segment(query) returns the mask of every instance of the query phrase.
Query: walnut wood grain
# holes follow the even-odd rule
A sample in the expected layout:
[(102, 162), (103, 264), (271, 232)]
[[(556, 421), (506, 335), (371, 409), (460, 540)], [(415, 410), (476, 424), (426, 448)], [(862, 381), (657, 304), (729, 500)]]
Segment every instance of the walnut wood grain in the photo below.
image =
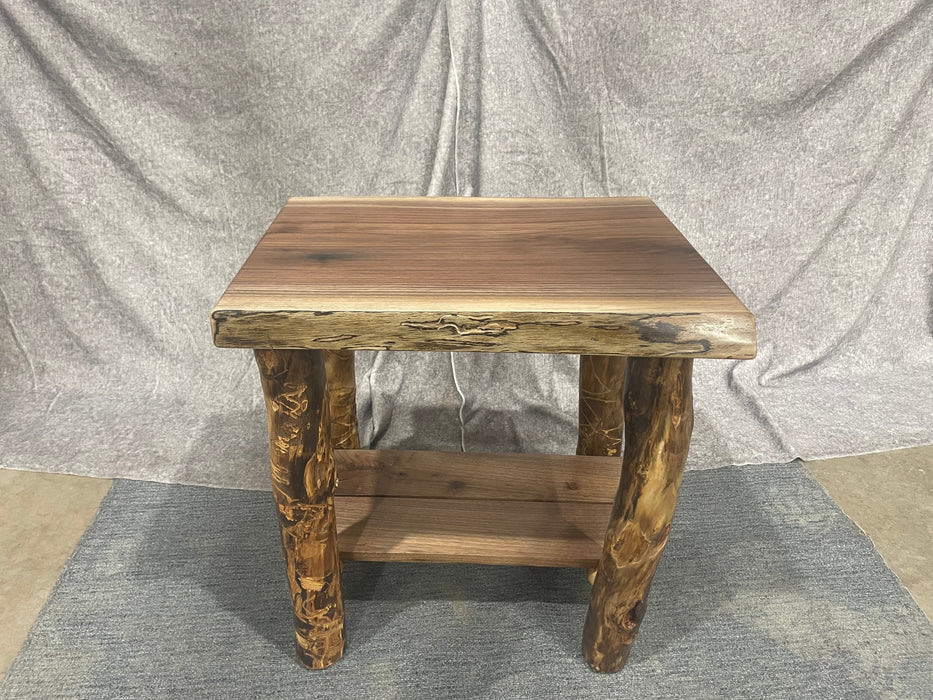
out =
[(337, 496), (387, 496), (417, 498), (453, 498), (467, 500), (504, 500), (612, 503), (621, 470), (621, 462), (618, 458), (509, 453), (498, 454), (381, 450), (348, 450), (335, 453), (339, 482), (336, 492)]
[(337, 496), (336, 500), (340, 555), (346, 560), (463, 563), (535, 566), (592, 567), (598, 562), (611, 503), (556, 502), (345, 496)]
[(331, 440), (333, 449), (360, 449), (356, 401), (356, 388), (354, 354), (352, 350), (325, 350), (324, 357), (327, 379), (327, 390), (331, 421)]
[(622, 395), (625, 377), (625, 357), (581, 355), (580, 360), (579, 385), (579, 422), (577, 455), (619, 456), (621, 452), (623, 420)]
[(629, 358), (624, 399), (625, 441), (622, 472), (593, 586), (583, 634), (583, 652), (590, 666), (600, 672), (616, 672), (624, 665), (644, 614), (650, 585), (670, 531), (693, 424), (691, 381), (692, 359)]
[(340, 586), (340, 566), (337, 545), (333, 493), (336, 479), (325, 390), (325, 370), (321, 351), (308, 350), (257, 350), (255, 354), (260, 373), (267, 411), (272, 481), (292, 597), (298, 658), (307, 667), (318, 669), (327, 667), (342, 657), (344, 648), (344, 610)]
[(295, 198), (286, 204), (211, 313), (215, 344), (224, 347), (432, 350), (568, 353), (606, 355), (749, 358), (755, 355), (755, 333), (752, 315), (651, 200), (642, 198), (532, 199), (444, 198)]
[(347, 450), (334, 453), (340, 480), (335, 494), (340, 555), (347, 560), (506, 564), (511, 565), (592, 567), (597, 564), (620, 468), (620, 460), (607, 457), (580, 457), (560, 455), (457, 453), (383, 450)]

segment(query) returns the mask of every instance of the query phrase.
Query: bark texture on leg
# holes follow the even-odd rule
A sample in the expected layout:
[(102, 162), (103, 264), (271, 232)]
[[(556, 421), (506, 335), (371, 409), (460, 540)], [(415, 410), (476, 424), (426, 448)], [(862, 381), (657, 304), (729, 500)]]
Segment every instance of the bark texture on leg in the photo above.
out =
[(360, 449), (356, 403), (356, 392), (354, 354), (353, 350), (324, 350), (324, 357), (327, 379), (327, 388), (331, 422), (331, 441), (334, 449)]
[(624, 666), (644, 613), (650, 585), (670, 531), (693, 424), (691, 381), (692, 359), (629, 358), (624, 396), (625, 424), (625, 443), (622, 474), (615, 500), (584, 626), (583, 651), (588, 662), (596, 671), (615, 672)]
[(577, 454), (593, 456), (617, 456), (621, 454), (623, 423), (622, 393), (625, 376), (626, 358), (617, 356), (580, 355), (579, 397), (579, 428)]
[(340, 586), (340, 566), (337, 545), (333, 495), (336, 479), (325, 390), (325, 372), (321, 350), (255, 350), (264, 392), (268, 420), (273, 490), (277, 506), (293, 604), (298, 659), (307, 667), (318, 669), (327, 667), (342, 657), (344, 648), (344, 610)]

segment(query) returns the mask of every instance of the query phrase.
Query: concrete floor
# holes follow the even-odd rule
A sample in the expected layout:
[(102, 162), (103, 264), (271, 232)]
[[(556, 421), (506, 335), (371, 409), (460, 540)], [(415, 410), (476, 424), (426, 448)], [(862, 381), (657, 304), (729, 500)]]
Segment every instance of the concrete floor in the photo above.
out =
[(933, 621), (933, 445), (917, 448), (826, 460), (807, 462), (806, 466), (845, 513), (867, 534), (883, 557), (929, 618)]
[[(81, 535), (93, 519), (111, 480), (0, 469), (0, 631), (0, 680), (6, 672)], [(929, 618), (933, 619), (933, 446), (812, 462), (806, 465), (837, 503), (862, 528)]]
[(0, 679), (5, 674), (55, 583), (65, 563), (96, 514), (100, 503), (110, 486), (111, 480), (55, 474), (0, 469), (0, 631)]

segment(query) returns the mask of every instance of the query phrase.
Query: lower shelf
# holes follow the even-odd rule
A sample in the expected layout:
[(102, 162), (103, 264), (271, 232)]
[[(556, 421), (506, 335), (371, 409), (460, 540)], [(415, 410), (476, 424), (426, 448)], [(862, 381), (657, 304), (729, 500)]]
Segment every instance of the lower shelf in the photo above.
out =
[[(595, 567), (600, 555), (619, 473), (619, 463), (616, 459), (566, 456), (454, 454), (431, 452), (409, 452), (349, 451), (336, 453), (339, 482), (335, 504), (341, 558), (360, 561), (401, 561), (579, 567)], [(454, 497), (435, 497), (450, 489), (450, 483), (456, 484)], [(527, 480), (527, 488), (521, 488), (521, 479)]]

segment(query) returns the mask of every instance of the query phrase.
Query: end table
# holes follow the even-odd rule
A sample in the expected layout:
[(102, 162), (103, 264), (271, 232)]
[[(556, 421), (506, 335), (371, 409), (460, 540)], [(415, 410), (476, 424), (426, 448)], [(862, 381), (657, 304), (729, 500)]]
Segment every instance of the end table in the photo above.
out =
[[(298, 658), (309, 668), (326, 668), (344, 655), (344, 611), (340, 585), (341, 560), (444, 562), (582, 567), (590, 572), (592, 592), (583, 632), (583, 655), (594, 670), (613, 673), (624, 665), (644, 614), (649, 587), (670, 531), (693, 423), (691, 377), (693, 358), (752, 358), (756, 347), (754, 317), (649, 198), (520, 199), (423, 198), (293, 198), (286, 203), (211, 313), (213, 336), (218, 347), (254, 348), (267, 408), (272, 479), (293, 602)], [(353, 350), (397, 350), (561, 353), (580, 354), (580, 411), (577, 456), (360, 450), (356, 418)]]

